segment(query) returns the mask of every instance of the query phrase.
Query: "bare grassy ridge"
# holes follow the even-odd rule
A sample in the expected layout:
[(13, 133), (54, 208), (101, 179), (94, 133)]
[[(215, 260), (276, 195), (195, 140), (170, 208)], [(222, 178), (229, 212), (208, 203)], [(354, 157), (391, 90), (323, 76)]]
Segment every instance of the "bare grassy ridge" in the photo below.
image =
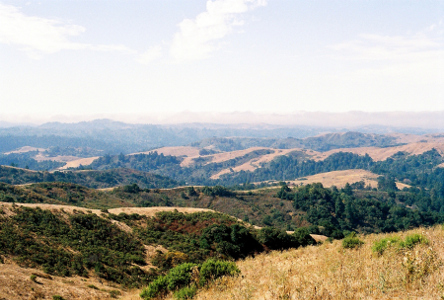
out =
[[(376, 234), (360, 237), (365, 243), (362, 247), (356, 250), (343, 249), (340, 241), (280, 252), (276, 251), (240, 261), (237, 264), (241, 271), (241, 276), (234, 278), (222, 278), (206, 290), (199, 291), (195, 298), (199, 300), (208, 299), (216, 300), (237, 299), (348, 299), (441, 299), (444, 295), (444, 232), (440, 225), (429, 229), (422, 228), (395, 234)], [(423, 244), (417, 245), (411, 250), (398, 250), (391, 248), (381, 256), (373, 253), (371, 249), (374, 241), (390, 236), (398, 236), (402, 238), (413, 233), (423, 234), (429, 241), (428, 245)], [(122, 299), (137, 299), (136, 294)], [(173, 299), (170, 295), (167, 299)]]
[[(373, 187), (377, 187), (378, 185), (377, 178), (381, 175), (378, 175), (369, 171), (360, 169), (354, 169), (350, 170), (345, 170), (328, 172), (304, 177), (304, 180), (298, 179), (289, 182), (293, 185), (320, 183), (325, 187), (335, 186), (339, 188), (343, 188), (347, 183), (353, 183), (361, 181), (364, 181), (366, 187), (369, 185)], [(396, 182), (396, 184), (399, 189), (403, 189), (404, 187), (408, 187), (410, 186), (399, 182)]]

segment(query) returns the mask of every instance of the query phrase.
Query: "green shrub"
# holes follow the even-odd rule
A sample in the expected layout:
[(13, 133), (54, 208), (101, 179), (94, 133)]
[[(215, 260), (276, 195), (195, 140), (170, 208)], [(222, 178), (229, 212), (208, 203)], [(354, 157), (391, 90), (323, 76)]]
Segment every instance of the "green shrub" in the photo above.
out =
[(412, 249), (415, 245), (420, 244), (428, 244), (429, 242), (425, 236), (418, 234), (413, 234), (406, 236), (404, 242), (397, 236), (390, 237), (375, 241), (372, 247), (372, 252), (382, 255), (385, 250), (390, 247), (395, 247), (398, 249), (404, 249), (402, 248)]
[(184, 299), (192, 299), (195, 295), (197, 292), (197, 287), (194, 285), (190, 286), (188, 286), (183, 288), (179, 290), (174, 293), (174, 297), (181, 300)]
[(259, 232), (258, 236), (258, 240), (267, 247), (272, 250), (281, 250), (291, 248), (296, 248), (300, 245), (294, 236), (287, 234), (286, 231), (273, 227), (263, 227)]
[(407, 236), (406, 235), (405, 241), (400, 245), (404, 248), (412, 249), (415, 245), (420, 244), (428, 244), (429, 242), (427, 239), (427, 238), (420, 234), (412, 234)]
[(394, 246), (399, 247), (399, 245), (402, 241), (401, 240), (398, 236), (392, 236), (394, 237), (389, 237), (381, 239), (382, 240), (375, 241), (372, 247), (372, 251), (375, 253), (377, 253), (380, 255), (382, 255), (385, 250), (389, 247)]
[(59, 295), (55, 295), (51, 298), (53, 298), (53, 300), (66, 300), (61, 296)]
[(234, 262), (223, 261), (211, 259), (209, 259), (202, 264), (200, 271), (199, 280), (199, 284), (202, 286), (210, 281), (225, 275), (234, 276), (239, 275), (240, 271)]
[(147, 288), (143, 289), (140, 295), (141, 298), (146, 299), (151, 299), (160, 295), (166, 293), (168, 284), (167, 277), (165, 276), (159, 276), (159, 277), (149, 284)]
[(33, 273), (30, 277), (31, 281), (36, 282), (37, 276), (34, 274)]
[(299, 228), (295, 229), (293, 236), (295, 239), (301, 246), (312, 245), (316, 244), (316, 242), (311, 236), (308, 228), (304, 227)]
[[(200, 266), (192, 263), (184, 263), (172, 269), (164, 276), (160, 276), (148, 285), (148, 287), (143, 290), (140, 295), (143, 299), (151, 299), (165, 295), (169, 292), (175, 292), (174, 295), (177, 299), (191, 299), (197, 291), (196, 282), (192, 282), (198, 279), (200, 288), (209, 283), (210, 281), (225, 275), (234, 276), (240, 273), (240, 271), (234, 262), (224, 261), (209, 259)], [(201, 269), (198, 278), (195, 277), (196, 273), (193, 271)]]
[(92, 284), (91, 284), (89, 285), (88, 286), (88, 287), (94, 289), (98, 290), (99, 288)]
[(168, 290), (172, 291), (187, 285), (191, 283), (191, 274), (192, 268), (196, 267), (198, 265), (191, 263), (184, 263), (174, 268), (169, 271), (167, 276), (168, 280), (167, 286)]
[(111, 298), (119, 298), (117, 297), (121, 295), (121, 292), (118, 290), (110, 290), (109, 293)]
[(342, 240), (342, 247), (346, 249), (353, 249), (358, 248), (365, 243), (358, 238), (357, 238), (355, 233), (354, 232), (350, 234)]
[(173, 291), (179, 289), (188, 285), (191, 283), (191, 279), (192, 269), (198, 265), (191, 263), (185, 263), (171, 269), (166, 275), (160, 276), (155, 280), (149, 284), (147, 288), (146, 288), (141, 292), (140, 296), (145, 299), (151, 299), (167, 293), (169, 291)]

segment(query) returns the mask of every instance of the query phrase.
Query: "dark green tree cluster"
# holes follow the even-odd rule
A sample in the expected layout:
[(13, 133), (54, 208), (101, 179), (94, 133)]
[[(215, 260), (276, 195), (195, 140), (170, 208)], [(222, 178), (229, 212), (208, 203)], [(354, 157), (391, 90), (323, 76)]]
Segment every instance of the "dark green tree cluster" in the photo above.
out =
[(280, 229), (272, 227), (265, 227), (259, 231), (258, 240), (263, 244), (269, 249), (274, 250), (281, 250), (291, 248), (297, 248), (301, 246), (314, 245), (316, 242), (310, 235), (307, 229), (303, 228), (298, 229), (291, 235), (284, 231)]
[[(432, 225), (443, 221), (443, 215), (433, 212), (429, 212), (411, 209), (402, 204), (397, 204), (395, 198), (391, 198), (390, 194), (379, 192), (368, 192), (364, 194), (356, 195), (347, 187), (341, 190), (324, 188), (321, 183), (316, 183), (297, 188), (293, 193), (287, 193), (285, 197), (292, 200), (295, 208), (306, 213), (306, 220), (312, 224), (317, 226), (322, 234), (339, 238), (343, 237), (343, 232), (353, 231), (368, 232), (389, 232), (403, 230), (424, 225)], [(392, 194), (396, 197), (396, 193)]]
[(177, 186), (179, 184), (170, 178), (155, 174), (127, 169), (116, 169), (100, 171), (91, 170), (82, 172), (68, 171), (61, 172), (57, 171), (52, 173), (48, 172), (36, 172), (0, 166), (0, 182), (11, 184), (21, 184), (45, 182), (67, 182), (81, 185), (92, 188), (103, 188), (136, 183), (143, 188), (165, 188)]
[(338, 153), (334, 153), (324, 160), (320, 161), (316, 161), (311, 159), (300, 159), (296, 157), (288, 156), (280, 156), (275, 159), (263, 167), (259, 168), (252, 172), (248, 171), (243, 171), (233, 174), (225, 174), (221, 176), (219, 182), (225, 185), (230, 185), (241, 184), (245, 182), (255, 182), (271, 180), (292, 180), (296, 178), (312, 175), (320, 173), (340, 170), (357, 169), (364, 169), (368, 170), (374, 163), (371, 157), (367, 155), (363, 156), (346, 152), (340, 152)]
[(106, 170), (118, 168), (126, 168), (138, 170), (147, 172), (159, 169), (166, 169), (171, 168), (178, 167), (181, 161), (175, 156), (160, 154), (155, 151), (145, 154), (125, 155), (121, 154), (112, 156), (110, 155), (106, 155), (95, 160), (89, 167), (95, 170)]

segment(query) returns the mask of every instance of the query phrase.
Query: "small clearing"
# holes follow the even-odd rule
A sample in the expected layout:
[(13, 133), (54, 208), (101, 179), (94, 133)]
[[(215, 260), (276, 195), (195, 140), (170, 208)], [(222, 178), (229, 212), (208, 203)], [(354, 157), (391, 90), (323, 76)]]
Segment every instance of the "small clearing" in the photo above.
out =
[(16, 150), (4, 153), (5, 154), (7, 155), (12, 154), (17, 154), (30, 152), (37, 151), (42, 152), (46, 150), (47, 149), (42, 148), (38, 148), (29, 146), (24, 146)]
[(189, 156), (195, 157), (199, 156), (199, 151), (200, 149), (196, 147), (186, 146), (179, 146), (175, 147), (164, 147), (144, 152), (134, 153), (129, 155), (142, 154), (148, 154), (152, 152), (156, 152), (159, 154), (175, 156), (180, 157), (191, 157)]
[(99, 156), (97, 156), (95, 157), (83, 158), (70, 161), (69, 161), (62, 167), (58, 168), (58, 170), (65, 170), (69, 168), (77, 168), (81, 166), (79, 165), (86, 166), (91, 165), (93, 161), (99, 158)]

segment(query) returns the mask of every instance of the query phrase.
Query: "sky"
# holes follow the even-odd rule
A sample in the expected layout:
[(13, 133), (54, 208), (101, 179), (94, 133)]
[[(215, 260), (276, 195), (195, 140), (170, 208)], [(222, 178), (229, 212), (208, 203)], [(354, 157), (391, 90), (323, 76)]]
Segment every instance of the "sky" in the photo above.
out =
[(372, 112), (429, 112), (444, 111), (444, 1), (423, 1), (247, 0), (106, 0), (42, 0), (38, 1), (0, 0), (0, 117), (6, 120), (39, 118), (69, 120), (74, 116), (166, 115), (249, 112), (259, 114), (290, 114), (300, 112), (322, 112), (337, 113), (353, 111)]

